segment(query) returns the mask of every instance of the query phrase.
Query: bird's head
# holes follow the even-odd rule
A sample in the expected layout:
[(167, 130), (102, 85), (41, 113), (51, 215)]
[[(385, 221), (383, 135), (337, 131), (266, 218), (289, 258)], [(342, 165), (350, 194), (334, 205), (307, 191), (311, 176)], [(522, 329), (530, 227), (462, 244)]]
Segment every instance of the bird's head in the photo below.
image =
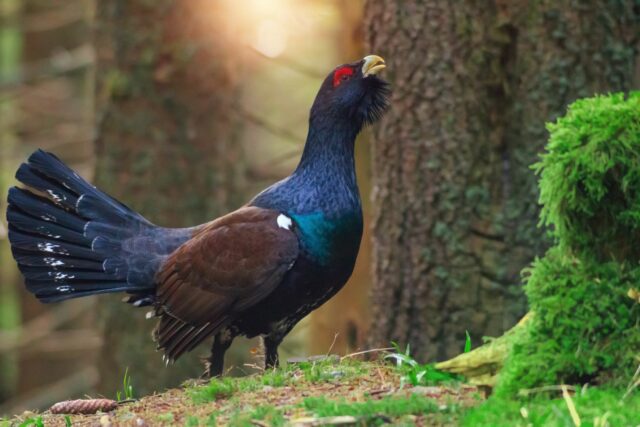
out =
[(325, 79), (317, 95), (311, 110), (311, 120), (324, 119), (329, 119), (333, 122), (338, 121), (343, 121), (356, 126), (359, 131), (363, 125), (372, 123), (379, 119), (388, 106), (389, 86), (385, 81), (379, 78), (376, 74), (386, 67), (384, 59), (376, 55), (369, 55), (357, 62), (338, 66)]

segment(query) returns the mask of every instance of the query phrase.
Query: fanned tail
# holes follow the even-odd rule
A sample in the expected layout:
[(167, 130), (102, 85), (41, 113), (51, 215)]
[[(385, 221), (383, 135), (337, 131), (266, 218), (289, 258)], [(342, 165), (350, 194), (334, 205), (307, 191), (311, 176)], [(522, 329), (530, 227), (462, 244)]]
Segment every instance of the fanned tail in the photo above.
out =
[(14, 256), (25, 279), (27, 289), (45, 303), (96, 294), (125, 291), (144, 295), (155, 288), (153, 277), (159, 261), (158, 255), (151, 252), (137, 256), (126, 251), (127, 243), (140, 236), (151, 236), (162, 231), (133, 210), (92, 186), (52, 154), (38, 150), (17, 171), (16, 178), (35, 192), (14, 187), (9, 190), (7, 217), (9, 228), (9, 238)]

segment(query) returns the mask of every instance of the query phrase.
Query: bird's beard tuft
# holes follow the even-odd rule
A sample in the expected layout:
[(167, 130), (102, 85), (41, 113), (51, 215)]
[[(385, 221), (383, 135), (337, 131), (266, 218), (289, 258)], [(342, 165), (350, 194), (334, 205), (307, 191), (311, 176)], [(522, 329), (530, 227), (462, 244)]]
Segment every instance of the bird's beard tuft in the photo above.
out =
[(366, 107), (363, 116), (363, 124), (368, 125), (372, 124), (381, 118), (389, 106), (389, 98), (391, 93), (390, 86), (387, 82), (375, 76), (371, 76), (368, 83), (370, 86), (367, 92)]

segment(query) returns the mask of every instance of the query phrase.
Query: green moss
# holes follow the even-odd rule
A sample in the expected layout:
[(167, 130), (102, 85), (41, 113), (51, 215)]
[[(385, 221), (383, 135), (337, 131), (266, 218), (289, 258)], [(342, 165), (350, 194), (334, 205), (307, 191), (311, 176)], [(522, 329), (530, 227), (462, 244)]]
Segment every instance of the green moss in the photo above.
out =
[(544, 258), (537, 260), (527, 272), (526, 290), (534, 317), (528, 324), (527, 329), (514, 344), (501, 375), (496, 393), (503, 396), (516, 394), (518, 390), (553, 384), (614, 383), (627, 383), (640, 362), (638, 352), (640, 348), (640, 305), (626, 296), (628, 290), (640, 283), (640, 268), (612, 262), (598, 263), (563, 254), (561, 247), (551, 248)]
[(570, 106), (566, 115), (548, 126), (550, 137), (546, 152), (541, 161), (533, 166), (540, 178), (541, 223), (553, 226), (553, 234), (564, 249), (580, 252), (602, 260), (619, 259), (636, 260), (640, 258), (640, 196), (640, 112), (640, 92), (634, 92), (626, 96), (621, 93), (578, 100)]
[[(537, 427), (574, 426), (566, 401), (561, 398), (549, 399), (548, 396), (539, 395), (526, 401), (521, 401), (492, 398), (484, 404), (472, 409), (467, 412), (462, 420), (462, 425), (471, 427), (482, 426)], [(624, 390), (589, 388), (583, 392), (581, 391), (571, 398), (577, 413), (583, 425), (598, 426), (627, 426), (636, 425), (639, 419), (638, 412), (640, 405), (640, 394), (636, 393), (623, 400)]]
[(628, 95), (616, 94), (580, 100), (570, 106), (565, 117), (548, 126), (551, 134), (546, 153), (534, 167), (540, 175), (541, 223), (554, 227), (552, 233), (558, 243), (524, 272), (529, 305), (535, 315), (515, 341), (500, 377), (496, 395), (500, 397), (515, 396), (519, 390), (547, 385), (592, 383), (619, 386), (628, 382), (640, 362), (640, 306), (626, 295), (630, 288), (638, 288), (640, 277), (640, 166), (640, 91)]

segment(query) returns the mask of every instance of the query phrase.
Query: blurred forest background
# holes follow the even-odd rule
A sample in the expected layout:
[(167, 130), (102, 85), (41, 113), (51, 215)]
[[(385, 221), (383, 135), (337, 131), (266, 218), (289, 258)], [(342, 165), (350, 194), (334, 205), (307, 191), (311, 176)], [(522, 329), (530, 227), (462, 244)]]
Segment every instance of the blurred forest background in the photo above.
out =
[[(391, 340), (410, 345), (420, 360), (441, 360), (459, 353), (467, 329), (476, 344), (511, 327), (526, 310), (518, 273), (550, 243), (537, 225), (536, 178), (529, 168), (546, 140), (545, 122), (555, 119), (572, 100), (597, 93), (640, 88), (640, 2), (631, 0), (593, 2), (511, 1), (492, 2), (319, 0), (157, 0), (0, 0), (0, 261), (0, 414), (16, 413), (87, 393), (114, 397), (127, 367), (138, 395), (174, 386), (203, 372), (199, 359), (209, 348), (199, 348), (172, 367), (165, 368), (150, 339), (151, 325), (140, 311), (121, 303), (118, 295), (95, 297), (44, 306), (25, 292), (6, 240), (5, 196), (17, 167), (36, 147), (52, 151), (91, 181), (158, 224), (176, 226), (196, 225), (240, 206), (261, 189), (291, 172), (305, 141), (308, 111), (322, 79), (334, 66), (374, 53), (385, 57), (393, 90), (391, 110), (379, 125), (361, 135), (357, 148), (359, 182), (365, 209), (365, 234), (354, 276), (337, 296), (298, 325), (281, 347), (282, 358), (388, 346)], [(236, 344), (228, 356), (236, 374), (253, 371), (255, 341)]]

